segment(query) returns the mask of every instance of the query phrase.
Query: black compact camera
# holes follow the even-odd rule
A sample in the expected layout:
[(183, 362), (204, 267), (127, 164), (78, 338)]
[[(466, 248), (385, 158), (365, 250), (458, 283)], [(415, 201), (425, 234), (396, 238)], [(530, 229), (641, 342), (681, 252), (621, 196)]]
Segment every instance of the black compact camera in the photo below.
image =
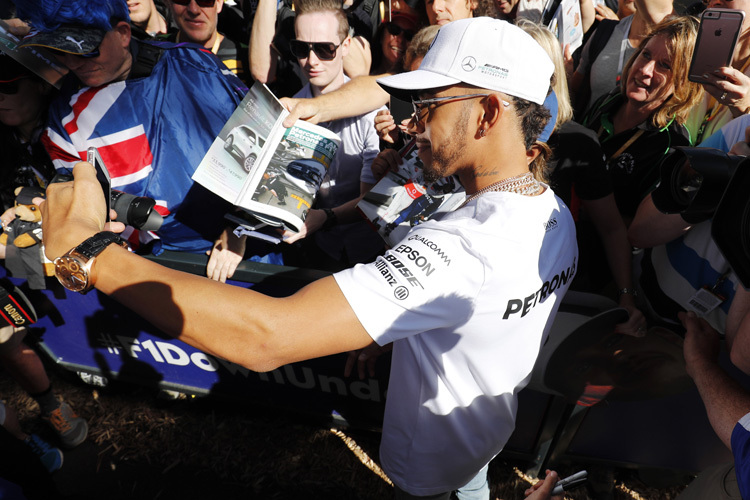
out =
[(660, 183), (651, 195), (657, 209), (666, 214), (680, 214), (685, 221), (694, 224), (711, 219), (711, 233), (715, 243), (746, 288), (750, 287), (750, 195), (750, 157), (729, 155), (720, 150), (710, 148), (676, 147), (662, 161)]
[[(110, 191), (110, 202), (109, 207), (116, 211), (118, 221), (140, 230), (151, 231), (155, 231), (159, 229), (163, 222), (163, 217), (154, 208), (156, 203), (153, 198), (137, 196), (112, 189)], [(72, 174), (62, 172), (58, 172), (50, 182), (52, 183), (69, 182), (73, 180)]]

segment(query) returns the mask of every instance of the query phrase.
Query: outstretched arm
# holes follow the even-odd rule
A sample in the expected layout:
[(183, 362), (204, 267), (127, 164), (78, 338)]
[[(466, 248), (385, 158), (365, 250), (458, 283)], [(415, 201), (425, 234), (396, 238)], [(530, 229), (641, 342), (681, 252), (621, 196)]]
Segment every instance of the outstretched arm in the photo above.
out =
[(344, 58), (344, 71), (346, 75), (352, 78), (369, 74), (372, 61), (370, 43), (363, 36), (354, 36), (351, 41), (348, 52)]
[(276, 13), (277, 4), (275, 0), (259, 0), (253, 22), (248, 50), (251, 73), (253, 78), (262, 83), (267, 83), (275, 81), (277, 53), (272, 44), (275, 35)]
[(728, 313), (726, 331), (726, 339), (728, 347), (730, 351), (730, 358), (733, 364), (745, 373), (750, 374), (750, 293), (740, 285), (738, 287)]
[(650, 194), (641, 201), (635, 216), (628, 229), (628, 238), (632, 246), (640, 248), (649, 248), (667, 243), (684, 234), (691, 226), (678, 214), (665, 214), (659, 211), (653, 202)]
[(657, 24), (674, 12), (673, 0), (635, 0), (636, 10), (637, 15), (646, 21), (646, 24), (651, 26)]
[(644, 316), (636, 306), (633, 293), (634, 288), (632, 280), (632, 250), (627, 237), (627, 229), (614, 201), (614, 195), (610, 194), (597, 200), (582, 200), (587, 210), (603, 244), (610, 270), (618, 290), (628, 289), (629, 293), (622, 293), (619, 298), (619, 305), (627, 310), (629, 314), (629, 321), (617, 325), (615, 332), (635, 336), (641, 336), (645, 334), (647, 324)]
[(750, 394), (718, 366), (719, 342), (719, 334), (708, 323), (692, 313), (680, 313), (680, 318), (686, 329), (684, 348), (684, 355), (688, 374), (693, 378), (706, 408), (709, 419), (714, 430), (725, 445), (731, 449), (731, 434), (737, 422), (750, 411)]
[(348, 82), (337, 90), (309, 99), (282, 98), (281, 102), (291, 113), (283, 122), (285, 127), (291, 127), (298, 118), (314, 123), (318, 123), (362, 115), (375, 110), (389, 103), (389, 95), (377, 84), (376, 80), (384, 75), (377, 76), (360, 76)]
[[(93, 271), (97, 288), (129, 307), (166, 333), (209, 353), (257, 371), (267, 371), (287, 363), (365, 347), (372, 342), (343, 295), (334, 278), (328, 277), (313, 283), (288, 298), (272, 298), (249, 290), (212, 281), (206, 278), (171, 270), (135, 255), (115, 245), (111, 245), (95, 259)], [(50, 185), (46, 202), (41, 203), (45, 232), (45, 252), (50, 259), (54, 259), (104, 228), (104, 199), (91, 164), (80, 162), (73, 170), (75, 182)]]

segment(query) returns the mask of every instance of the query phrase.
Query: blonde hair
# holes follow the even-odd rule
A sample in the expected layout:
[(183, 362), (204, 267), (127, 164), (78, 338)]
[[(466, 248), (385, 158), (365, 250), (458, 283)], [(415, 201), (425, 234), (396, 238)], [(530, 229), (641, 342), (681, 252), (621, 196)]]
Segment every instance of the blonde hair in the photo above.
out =
[(556, 95), (558, 103), (558, 111), (555, 125), (555, 129), (563, 123), (573, 118), (573, 108), (571, 103), (562, 53), (559, 41), (552, 32), (548, 29), (527, 19), (522, 18), (517, 20), (516, 25), (532, 37), (545, 51), (548, 54), (554, 65), (554, 72), (551, 81), (551, 86)]
[(403, 67), (408, 71), (414, 60), (420, 57), (424, 57), (428, 50), (438, 31), (441, 26), (433, 25), (420, 29), (414, 36), (407, 46), (403, 60)]
[(628, 76), (635, 61), (640, 55), (650, 40), (657, 36), (664, 36), (667, 40), (667, 46), (671, 61), (672, 80), (674, 87), (673, 94), (653, 113), (651, 118), (653, 125), (659, 128), (664, 128), (673, 120), (680, 125), (684, 123), (692, 107), (699, 103), (703, 98), (703, 89), (702, 85), (688, 80), (688, 73), (699, 26), (699, 22), (695, 17), (689, 16), (670, 17), (656, 25), (642, 41), (623, 69), (620, 86), (621, 92), (625, 95)]
[(342, 7), (342, 3), (337, 0), (295, 0), (294, 3), (296, 16), (295, 21), (302, 15), (323, 12), (332, 12), (338, 21), (338, 33), (339, 41), (342, 42), (349, 36), (349, 23), (345, 12)]

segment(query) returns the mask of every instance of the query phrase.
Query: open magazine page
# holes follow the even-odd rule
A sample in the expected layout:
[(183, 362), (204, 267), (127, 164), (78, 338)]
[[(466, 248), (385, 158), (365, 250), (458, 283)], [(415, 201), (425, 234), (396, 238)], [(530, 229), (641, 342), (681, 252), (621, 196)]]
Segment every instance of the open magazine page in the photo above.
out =
[(460, 205), (466, 198), (464, 190), (457, 178), (453, 176), (441, 179), (430, 185), (425, 185), (423, 177), (423, 165), (417, 154), (417, 149), (413, 140), (401, 152), (404, 161), (397, 172), (389, 171), (356, 206), (359, 210), (384, 239), (387, 245), (391, 246), (403, 239), (412, 227), (428, 220), (438, 214), (452, 211)]
[(209, 149), (193, 175), (194, 180), (231, 203), (238, 205), (243, 192), (247, 190), (262, 177), (263, 167), (270, 155), (271, 147), (283, 132), (281, 121), (287, 113), (280, 103), (265, 85), (255, 83), (238, 107), (232, 114)]
[(581, 19), (581, 13), (579, 0), (562, 0), (550, 25), (550, 30), (557, 35), (558, 40), (563, 48), (569, 44), (571, 53), (583, 44), (583, 29)]
[(21, 64), (55, 87), (59, 89), (62, 83), (62, 78), (67, 74), (68, 69), (58, 62), (47, 49), (39, 47), (17, 47), (21, 40), (11, 33), (7, 24), (0, 20), (0, 49)]
[(284, 134), (269, 160), (260, 180), (253, 191), (247, 191), (240, 205), (252, 213), (257, 218), (271, 225), (280, 226), (298, 232), (301, 228), (308, 211), (312, 206), (321, 184), (341, 142), (339, 136), (324, 128), (299, 120), (293, 127), (284, 130)]

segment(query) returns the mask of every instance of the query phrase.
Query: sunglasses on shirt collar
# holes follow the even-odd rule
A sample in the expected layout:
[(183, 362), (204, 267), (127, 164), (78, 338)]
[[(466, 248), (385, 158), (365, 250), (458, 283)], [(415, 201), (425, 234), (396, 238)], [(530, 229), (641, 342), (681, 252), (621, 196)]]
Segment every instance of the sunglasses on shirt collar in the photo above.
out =
[(411, 30), (405, 29), (398, 25), (392, 22), (387, 22), (384, 28), (393, 36), (398, 36), (402, 34), (407, 41), (411, 41), (415, 34), (415, 32)]
[[(195, 0), (198, 6), (204, 8), (209, 8), (215, 5), (216, 0)], [(186, 6), (190, 4), (192, 0), (172, 0), (173, 3), (183, 6)]]
[(307, 58), (311, 50), (312, 50), (320, 61), (330, 61), (334, 59), (338, 48), (342, 44), (336, 45), (331, 42), (307, 42), (299, 40), (290, 40), (290, 50), (293, 56), (299, 59)]
[(18, 93), (20, 86), (20, 80), (30, 77), (26, 76), (20, 76), (12, 80), (3, 82), (0, 82), (0, 94), (9, 95), (14, 95)]

